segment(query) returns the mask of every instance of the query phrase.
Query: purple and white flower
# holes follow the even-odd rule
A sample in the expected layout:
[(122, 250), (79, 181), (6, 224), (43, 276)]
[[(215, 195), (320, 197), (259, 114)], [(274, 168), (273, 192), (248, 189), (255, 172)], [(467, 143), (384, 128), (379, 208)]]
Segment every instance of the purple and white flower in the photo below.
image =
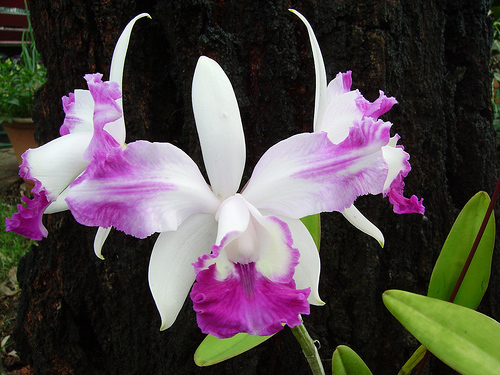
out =
[(111, 226), (142, 239), (156, 232), (160, 233), (152, 252), (149, 267), (149, 285), (162, 320), (161, 329), (166, 329), (173, 324), (194, 282), (190, 295), (201, 331), (223, 338), (242, 332), (257, 335), (269, 335), (281, 329), (283, 323), (292, 327), (300, 323), (300, 315), (309, 313), (309, 304), (323, 305), (318, 293), (320, 261), (314, 241), (299, 218), (327, 211), (342, 211), (351, 206), (358, 195), (382, 193), (389, 170), (382, 148), (390, 142), (390, 123), (369, 118), (360, 119), (358, 126), (351, 127), (343, 141), (332, 143), (326, 132), (304, 133), (293, 136), (274, 145), (259, 160), (247, 185), (238, 194), (245, 163), (245, 142), (238, 105), (230, 81), (217, 63), (206, 57), (201, 57), (195, 70), (192, 92), (193, 108), (204, 161), (210, 185), (206, 182), (197, 166), (187, 154), (172, 144), (138, 141), (121, 148), (112, 148), (107, 155), (95, 159), (72, 185), (66, 200), (76, 220), (85, 225), (107, 227)]
[[(125, 58), (132, 29), (137, 20), (148, 15), (144, 13), (137, 16), (126, 26), (117, 43), (113, 54), (110, 71), (110, 81), (102, 82), (102, 74), (89, 74), (85, 76), (89, 90), (79, 89), (62, 98), (65, 119), (60, 129), (60, 137), (34, 149), (30, 149), (23, 154), (19, 173), (21, 177), (34, 181), (33, 199), (22, 198), (27, 206), (18, 205), (18, 212), (6, 220), (6, 229), (35, 240), (40, 240), (48, 234), (42, 222), (42, 215), (63, 211), (68, 209), (65, 199), (70, 185), (85, 169), (96, 153), (106, 153), (112, 148), (125, 144), (125, 127), (122, 108), (121, 89)], [(109, 231), (100, 228), (96, 237), (96, 253), (100, 257), (100, 249)]]
[[(327, 85), (326, 71), (320, 48), (312, 27), (304, 16), (295, 10), (289, 10), (299, 17), (306, 26), (310, 40), (314, 60), (316, 77), (316, 86), (314, 124), (314, 132), (326, 131), (330, 140), (336, 144), (343, 141), (348, 135), (353, 127), (358, 127), (362, 123), (371, 122), (375, 127), (380, 117), (391, 109), (397, 102), (395, 98), (386, 96), (381, 90), (379, 97), (373, 103), (366, 100), (358, 90), (351, 90), (352, 81), (351, 72), (340, 73)], [(394, 208), (394, 212), (399, 214), (408, 213), (424, 213), (423, 199), (419, 199), (414, 195), (409, 198), (403, 197), (404, 179), (411, 169), (409, 162), (409, 154), (405, 152), (403, 146), (396, 144), (400, 137), (396, 135), (388, 140), (387, 144), (382, 147), (383, 157), (389, 168), (383, 189), (379, 192), (388, 197)], [(383, 247), (384, 237), (380, 230), (361, 214), (353, 204), (342, 212), (345, 218), (359, 229), (375, 238)]]

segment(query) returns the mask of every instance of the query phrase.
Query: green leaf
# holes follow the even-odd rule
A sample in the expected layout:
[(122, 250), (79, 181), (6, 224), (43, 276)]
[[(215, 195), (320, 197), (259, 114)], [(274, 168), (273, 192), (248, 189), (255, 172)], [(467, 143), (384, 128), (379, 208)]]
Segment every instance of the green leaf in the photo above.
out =
[(496, 374), (500, 366), (500, 324), (491, 318), (476, 311), (459, 305), (432, 298), (398, 290), (388, 290), (383, 295), (383, 302), (388, 309), (405, 328), (430, 351), (446, 364), (462, 374), (473, 375)]
[(423, 358), (427, 350), (427, 349), (424, 345), (420, 345), (410, 358), (401, 369), (398, 373), (398, 375), (409, 375), (413, 369)]
[(300, 219), (302, 222), (306, 227), (310, 233), (315, 243), (318, 250), (320, 249), (321, 228), (320, 219), (320, 215), (318, 214), (314, 214), (316, 215), (312, 215), (304, 217)]
[(220, 339), (211, 335), (207, 335), (194, 354), (194, 360), (196, 364), (201, 367), (205, 366), (209, 366), (223, 361), (236, 356), (256, 346), (270, 338), (272, 336), (255, 336), (244, 333), (239, 333), (232, 337), (225, 339)]
[(332, 375), (373, 375), (369, 369), (362, 359), (355, 353), (355, 351), (348, 347), (343, 345), (339, 345), (336, 349), (333, 354), (332, 361)]
[[(462, 210), (455, 222), (444, 244), (439, 257), (435, 265), (430, 281), (427, 296), (447, 301), (451, 294), (476, 237), (490, 201), (489, 196), (484, 192), (480, 192), (473, 196)], [(493, 211), (476, 252), (455, 299), (454, 303), (474, 309), (478, 306), (488, 286), (495, 236), (495, 226)]]

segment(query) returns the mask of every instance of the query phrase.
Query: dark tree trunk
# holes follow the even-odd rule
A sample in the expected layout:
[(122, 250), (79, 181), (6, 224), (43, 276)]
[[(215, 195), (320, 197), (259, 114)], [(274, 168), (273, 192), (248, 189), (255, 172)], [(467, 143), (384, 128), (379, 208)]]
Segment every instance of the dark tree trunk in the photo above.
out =
[[(383, 307), (381, 296), (384, 290), (396, 288), (425, 294), (433, 265), (459, 208), (479, 189), (491, 193), (495, 178), (495, 141), (491, 121), (489, 54), (491, 31), (487, 0), (386, 0), (290, 1), (126, 0), (40, 0), (30, 3), (37, 42), (49, 71), (49, 80), (39, 94), (35, 114), (38, 140), (44, 143), (56, 137), (63, 118), (60, 97), (77, 88), (85, 88), (84, 74), (99, 71), (107, 75), (114, 43), (126, 23), (139, 12), (149, 12), (154, 20), (140, 20), (133, 32), (124, 74), (124, 104), (129, 142), (138, 139), (172, 142), (187, 151), (201, 165), (201, 155), (190, 102), (191, 78), (200, 53), (217, 59), (232, 81), (240, 105), (248, 148), (246, 178), (265, 149), (294, 133), (312, 130), (314, 91), (313, 63), (305, 27), (286, 9), (292, 6), (304, 14), (314, 27), (324, 55), (329, 80), (339, 71), (353, 70), (353, 85), (373, 101), (381, 89), (400, 102), (384, 117), (393, 123), (411, 157), (413, 170), (406, 180), (406, 193), (425, 197), (426, 215), (395, 215), (386, 200), (371, 196), (360, 198), (356, 206), (384, 232), (387, 244), (383, 249), (372, 239), (353, 228), (337, 213), (323, 215), (321, 296), (328, 304), (313, 309), (304, 321), (314, 339), (319, 340), (327, 372), (333, 350), (340, 344), (347, 344), (362, 356), (374, 374), (395, 374), (419, 344)], [(160, 321), (147, 284), (147, 269), (154, 238), (140, 241), (114, 230), (104, 248), (105, 262), (96, 258), (91, 248), (95, 229), (79, 226), (68, 212), (45, 217), (50, 234), (21, 261), (18, 278), (22, 288), (21, 303), (14, 337), (21, 356), (31, 364), (36, 374), (307, 374), (308, 366), (288, 328), (264, 344), (239, 357), (216, 366), (199, 369), (191, 357), (204, 336), (197, 327), (190, 299), (171, 330), (159, 332)], [(499, 260), (496, 254), (490, 288), (480, 309), (500, 321), (500, 297)]]

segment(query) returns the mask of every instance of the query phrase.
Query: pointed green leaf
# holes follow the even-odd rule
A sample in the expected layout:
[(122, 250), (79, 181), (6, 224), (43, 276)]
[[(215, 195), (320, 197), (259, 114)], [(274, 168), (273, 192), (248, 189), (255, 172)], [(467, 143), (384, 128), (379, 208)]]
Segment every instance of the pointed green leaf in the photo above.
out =
[(398, 373), (398, 375), (409, 375), (414, 368), (423, 358), (427, 350), (427, 349), (424, 345), (420, 345), (410, 358), (401, 369)]
[[(457, 218), (447, 238), (436, 263), (429, 283), (428, 296), (447, 301), (451, 294), (476, 237), (487, 210), (490, 200), (489, 196), (484, 192), (479, 192), (469, 200)], [(473, 259), (456, 297), (454, 303), (474, 309), (478, 306), (488, 286), (495, 235), (495, 226), (494, 217), (492, 213)]]
[(339, 345), (336, 349), (333, 354), (332, 361), (332, 375), (373, 375), (369, 369), (362, 359), (355, 353), (355, 351), (348, 347), (343, 345)]
[(405, 328), (437, 357), (455, 370), (463, 374), (475, 375), (496, 374), (500, 368), (500, 324), (489, 317), (473, 310), (459, 305), (432, 298), (398, 290), (388, 290), (383, 295), (383, 302), (388, 309)]
[(320, 215), (318, 214), (314, 214), (316, 215), (312, 215), (304, 217), (300, 219), (302, 222), (306, 227), (310, 233), (315, 243), (318, 250), (320, 249), (321, 228), (320, 219)]
[(197, 365), (201, 367), (205, 366), (209, 366), (223, 361), (236, 356), (256, 346), (270, 338), (272, 336), (255, 336), (244, 333), (239, 333), (232, 337), (225, 339), (220, 339), (211, 335), (207, 335), (194, 354), (194, 360)]

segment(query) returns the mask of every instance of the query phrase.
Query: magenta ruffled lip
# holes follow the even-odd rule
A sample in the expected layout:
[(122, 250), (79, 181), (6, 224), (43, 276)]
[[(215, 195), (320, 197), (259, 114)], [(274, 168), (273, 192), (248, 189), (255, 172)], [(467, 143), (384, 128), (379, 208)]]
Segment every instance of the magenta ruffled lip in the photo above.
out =
[(283, 328), (283, 324), (293, 327), (301, 324), (300, 314), (309, 314), (310, 308), (307, 299), (311, 289), (296, 290), (293, 279), (287, 283), (274, 282), (258, 272), (254, 263), (247, 264), (234, 264), (234, 271), (225, 280), (219, 281), (217, 276), (216, 264), (212, 264), (206, 269), (198, 273), (195, 283), (190, 294), (193, 303), (193, 307), (197, 314), (197, 323), (203, 333), (210, 334), (220, 338), (229, 338), (240, 332), (256, 335), (265, 336), (274, 334)]

